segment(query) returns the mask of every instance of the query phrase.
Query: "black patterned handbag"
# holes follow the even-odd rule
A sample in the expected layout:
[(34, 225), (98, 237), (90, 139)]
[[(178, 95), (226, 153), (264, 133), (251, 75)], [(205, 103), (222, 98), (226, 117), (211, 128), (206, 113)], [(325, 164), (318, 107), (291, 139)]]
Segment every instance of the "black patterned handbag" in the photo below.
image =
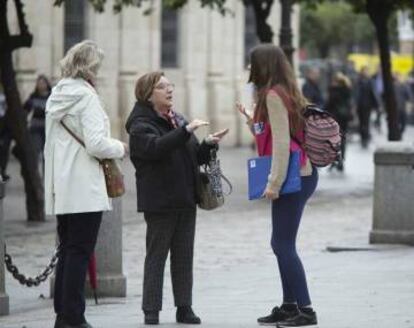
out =
[[(224, 196), (231, 194), (232, 190), (232, 185), (230, 182), (222, 173), (219, 160), (217, 157), (217, 153), (216, 149), (211, 149), (210, 154), (210, 160), (208, 164), (203, 167), (200, 173), (201, 186), (200, 188), (199, 197), (200, 199), (198, 204), (201, 209), (208, 210), (212, 210), (218, 208), (224, 204)], [(228, 186), (229, 190), (225, 195), (223, 191), (223, 186), (222, 181), (224, 180)]]

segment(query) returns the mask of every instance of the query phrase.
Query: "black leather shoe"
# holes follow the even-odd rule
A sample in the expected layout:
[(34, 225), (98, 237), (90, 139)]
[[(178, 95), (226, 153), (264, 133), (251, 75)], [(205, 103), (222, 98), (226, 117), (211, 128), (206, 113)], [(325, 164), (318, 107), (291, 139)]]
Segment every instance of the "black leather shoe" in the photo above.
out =
[(67, 323), (62, 314), (58, 314), (56, 317), (54, 328), (93, 328), (84, 318), (82, 319), (86, 322), (76, 325), (71, 325), (68, 323)]
[(297, 306), (292, 306), (292, 309), (288, 311), (283, 306), (281, 307), (277, 306), (273, 308), (270, 315), (258, 318), (257, 320), (260, 325), (272, 325), (274, 326), (277, 322), (282, 321), (297, 315), (298, 311)]
[(279, 322), (275, 325), (279, 328), (288, 327), (299, 327), (312, 325), (316, 325), (317, 323), (317, 319), (316, 312), (312, 311), (311, 311), (307, 313), (301, 311), (295, 316)]
[(62, 315), (61, 314), (57, 314), (56, 316), (55, 325), (54, 323), (54, 328), (64, 328), (65, 324), (65, 322)]
[(191, 324), (201, 324), (201, 319), (197, 316), (196, 316), (191, 307), (192, 306), (183, 306), (177, 308), (176, 316), (176, 320), (178, 323)]
[(159, 311), (144, 311), (144, 317), (145, 315), (144, 322), (147, 325), (158, 325), (159, 323)]
[(62, 327), (65, 328), (94, 328), (88, 323), (87, 322), (77, 325), (72, 325), (66, 324)]

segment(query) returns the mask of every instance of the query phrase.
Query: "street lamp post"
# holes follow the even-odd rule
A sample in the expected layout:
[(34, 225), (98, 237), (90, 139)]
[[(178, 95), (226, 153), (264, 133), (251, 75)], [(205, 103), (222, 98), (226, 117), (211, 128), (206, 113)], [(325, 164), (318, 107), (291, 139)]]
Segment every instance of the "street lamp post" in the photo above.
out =
[(293, 35), (291, 25), (291, 16), (292, 10), (293, 0), (280, 0), (281, 8), (281, 25), (279, 37), (279, 42), (280, 46), (283, 50), (287, 57), (290, 63), (293, 64), (293, 56), (294, 48), (292, 44)]

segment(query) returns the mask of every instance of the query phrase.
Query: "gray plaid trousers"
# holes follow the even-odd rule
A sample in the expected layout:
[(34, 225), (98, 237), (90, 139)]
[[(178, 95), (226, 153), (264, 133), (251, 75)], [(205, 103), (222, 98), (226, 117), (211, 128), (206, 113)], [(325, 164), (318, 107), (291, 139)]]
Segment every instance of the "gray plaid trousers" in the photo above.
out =
[(170, 253), (171, 275), (175, 306), (192, 306), (193, 266), (194, 242), (195, 233), (196, 209), (187, 211), (155, 213), (153, 212), (145, 212), (144, 217), (147, 224), (146, 243), (146, 255), (144, 267), (144, 275), (142, 309), (145, 311), (160, 311), (162, 307), (163, 284), (165, 264), (169, 251)]

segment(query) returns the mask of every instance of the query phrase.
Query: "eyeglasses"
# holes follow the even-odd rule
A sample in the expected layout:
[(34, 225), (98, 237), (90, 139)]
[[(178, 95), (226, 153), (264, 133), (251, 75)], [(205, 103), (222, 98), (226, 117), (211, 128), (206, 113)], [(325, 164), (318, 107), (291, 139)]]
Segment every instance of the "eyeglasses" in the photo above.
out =
[(162, 83), (157, 85), (156, 84), (155, 89), (161, 90), (165, 90), (169, 89), (174, 90), (175, 88), (175, 84), (171, 83)]

